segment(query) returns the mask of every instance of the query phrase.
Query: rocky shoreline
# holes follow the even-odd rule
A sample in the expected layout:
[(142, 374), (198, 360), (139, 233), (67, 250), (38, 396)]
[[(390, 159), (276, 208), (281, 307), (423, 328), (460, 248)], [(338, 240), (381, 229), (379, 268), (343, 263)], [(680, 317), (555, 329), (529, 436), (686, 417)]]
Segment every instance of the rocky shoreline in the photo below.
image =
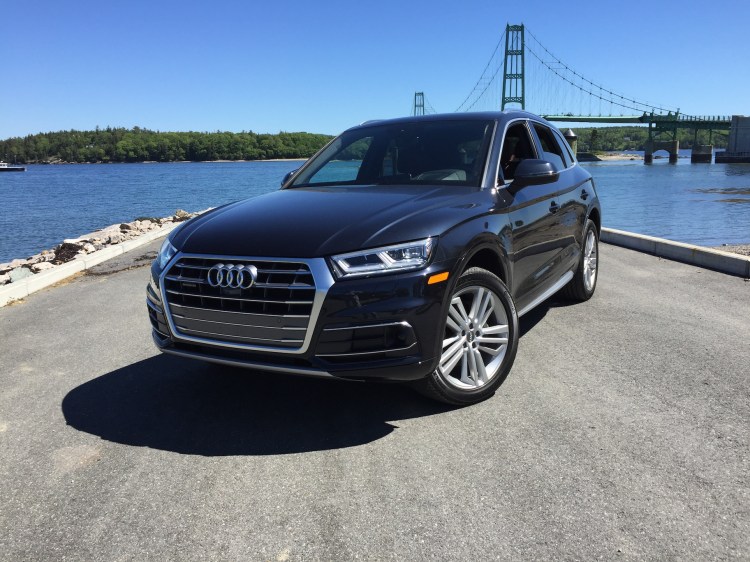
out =
[(144, 218), (130, 222), (115, 224), (88, 234), (74, 238), (66, 239), (55, 247), (29, 257), (25, 259), (15, 259), (10, 262), (0, 264), (0, 286), (8, 285), (42, 272), (52, 270), (60, 265), (71, 261), (75, 259), (124, 242), (135, 239), (149, 232), (162, 229), (187, 220), (203, 213), (207, 210), (191, 213), (181, 210), (176, 211), (174, 215), (161, 218)]

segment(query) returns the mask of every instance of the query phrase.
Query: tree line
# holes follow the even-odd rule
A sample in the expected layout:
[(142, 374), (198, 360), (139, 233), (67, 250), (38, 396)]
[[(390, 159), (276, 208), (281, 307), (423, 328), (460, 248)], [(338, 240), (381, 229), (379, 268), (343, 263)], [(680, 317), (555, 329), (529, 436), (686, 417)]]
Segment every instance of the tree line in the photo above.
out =
[(156, 161), (160, 162), (230, 160), (257, 160), (291, 158), (309, 158), (332, 138), (328, 135), (300, 132), (272, 134), (217, 132), (161, 132), (135, 127), (131, 129), (108, 127), (91, 131), (79, 131), (75, 130), (43, 133), (7, 139), (0, 142), (0, 159), (10, 162), (27, 163), (51, 163), (60, 162), (83, 163), (133, 162)]
[[(643, 150), (648, 139), (648, 128), (631, 126), (601, 127), (572, 128), (578, 138), (578, 151), (604, 151)], [(717, 148), (726, 148), (728, 140), (728, 131), (714, 131), (710, 143), (709, 142), (709, 132), (704, 130), (698, 130), (697, 144), (712, 144)], [(693, 130), (687, 129), (677, 129), (677, 138), (681, 148), (692, 148), (695, 140), (695, 134)], [(667, 139), (668, 135), (664, 135), (658, 139)]]
[[(71, 130), (16, 137), (0, 141), (0, 159), (8, 162), (30, 163), (67, 162), (77, 163), (162, 161), (258, 160), (288, 158), (309, 158), (333, 137), (327, 135), (302, 132), (272, 134), (217, 132), (161, 132), (135, 127), (131, 129), (108, 127), (91, 131)], [(573, 129), (578, 137), (578, 151), (602, 151), (643, 150), (648, 137), (648, 130), (644, 127), (589, 127)], [(678, 137), (681, 148), (693, 148), (694, 131), (679, 128)], [(727, 131), (715, 131), (711, 140), (716, 148), (725, 148), (728, 140)], [(709, 144), (707, 131), (698, 131), (698, 144)], [(366, 145), (360, 146), (351, 147), (352, 157), (366, 149)]]

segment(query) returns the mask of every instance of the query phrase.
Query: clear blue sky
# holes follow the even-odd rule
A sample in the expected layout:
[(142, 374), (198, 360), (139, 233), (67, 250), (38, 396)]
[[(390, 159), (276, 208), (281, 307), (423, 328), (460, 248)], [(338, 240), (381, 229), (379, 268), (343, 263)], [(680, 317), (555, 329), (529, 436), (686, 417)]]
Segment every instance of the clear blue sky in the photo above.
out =
[(414, 91), (424, 91), (436, 111), (452, 111), (462, 102), (480, 75), (506, 24), (523, 22), (555, 55), (589, 78), (623, 94), (680, 108), (683, 113), (750, 114), (750, 3), (746, 0), (617, 2), (595, 1), (415, 1), (343, 2), (187, 0), (76, 1), (26, 0), (5, 5), (0, 47), (4, 68), (0, 93), (0, 138), (58, 130), (116, 126), (185, 131), (307, 131), (333, 134), (361, 121), (409, 114)]

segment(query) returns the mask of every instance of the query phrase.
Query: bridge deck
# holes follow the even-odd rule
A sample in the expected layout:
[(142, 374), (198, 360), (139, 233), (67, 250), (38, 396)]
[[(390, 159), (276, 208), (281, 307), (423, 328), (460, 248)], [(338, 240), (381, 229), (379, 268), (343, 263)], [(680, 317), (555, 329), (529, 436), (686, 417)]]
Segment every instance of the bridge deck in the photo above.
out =
[(674, 127), (678, 128), (701, 129), (711, 129), (715, 130), (730, 129), (731, 125), (731, 118), (725, 117), (703, 117), (681, 116), (677, 117), (657, 115), (653, 116), (648, 115), (614, 116), (592, 116), (570, 115), (547, 115), (543, 118), (553, 122), (617, 124), (637, 124), (646, 125), (650, 122), (662, 128)]

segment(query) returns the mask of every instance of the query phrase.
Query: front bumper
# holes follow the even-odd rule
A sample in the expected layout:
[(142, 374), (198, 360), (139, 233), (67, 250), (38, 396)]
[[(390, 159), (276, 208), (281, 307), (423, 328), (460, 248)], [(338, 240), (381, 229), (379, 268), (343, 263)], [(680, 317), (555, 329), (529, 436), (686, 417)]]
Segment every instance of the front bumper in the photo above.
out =
[(308, 329), (304, 349), (296, 351), (251, 349), (220, 341), (203, 341), (182, 337), (168, 317), (169, 309), (162, 304), (165, 296), (159, 285), (163, 282), (163, 274), (152, 268), (152, 281), (148, 286), (147, 301), (155, 345), (163, 352), (226, 365), (289, 374), (362, 380), (373, 379), (406, 381), (423, 378), (436, 368), (442, 340), (442, 326), (448, 283), (427, 284), (427, 278), (434, 273), (450, 270), (449, 264), (441, 263), (419, 271), (378, 277), (341, 280), (329, 283)]

